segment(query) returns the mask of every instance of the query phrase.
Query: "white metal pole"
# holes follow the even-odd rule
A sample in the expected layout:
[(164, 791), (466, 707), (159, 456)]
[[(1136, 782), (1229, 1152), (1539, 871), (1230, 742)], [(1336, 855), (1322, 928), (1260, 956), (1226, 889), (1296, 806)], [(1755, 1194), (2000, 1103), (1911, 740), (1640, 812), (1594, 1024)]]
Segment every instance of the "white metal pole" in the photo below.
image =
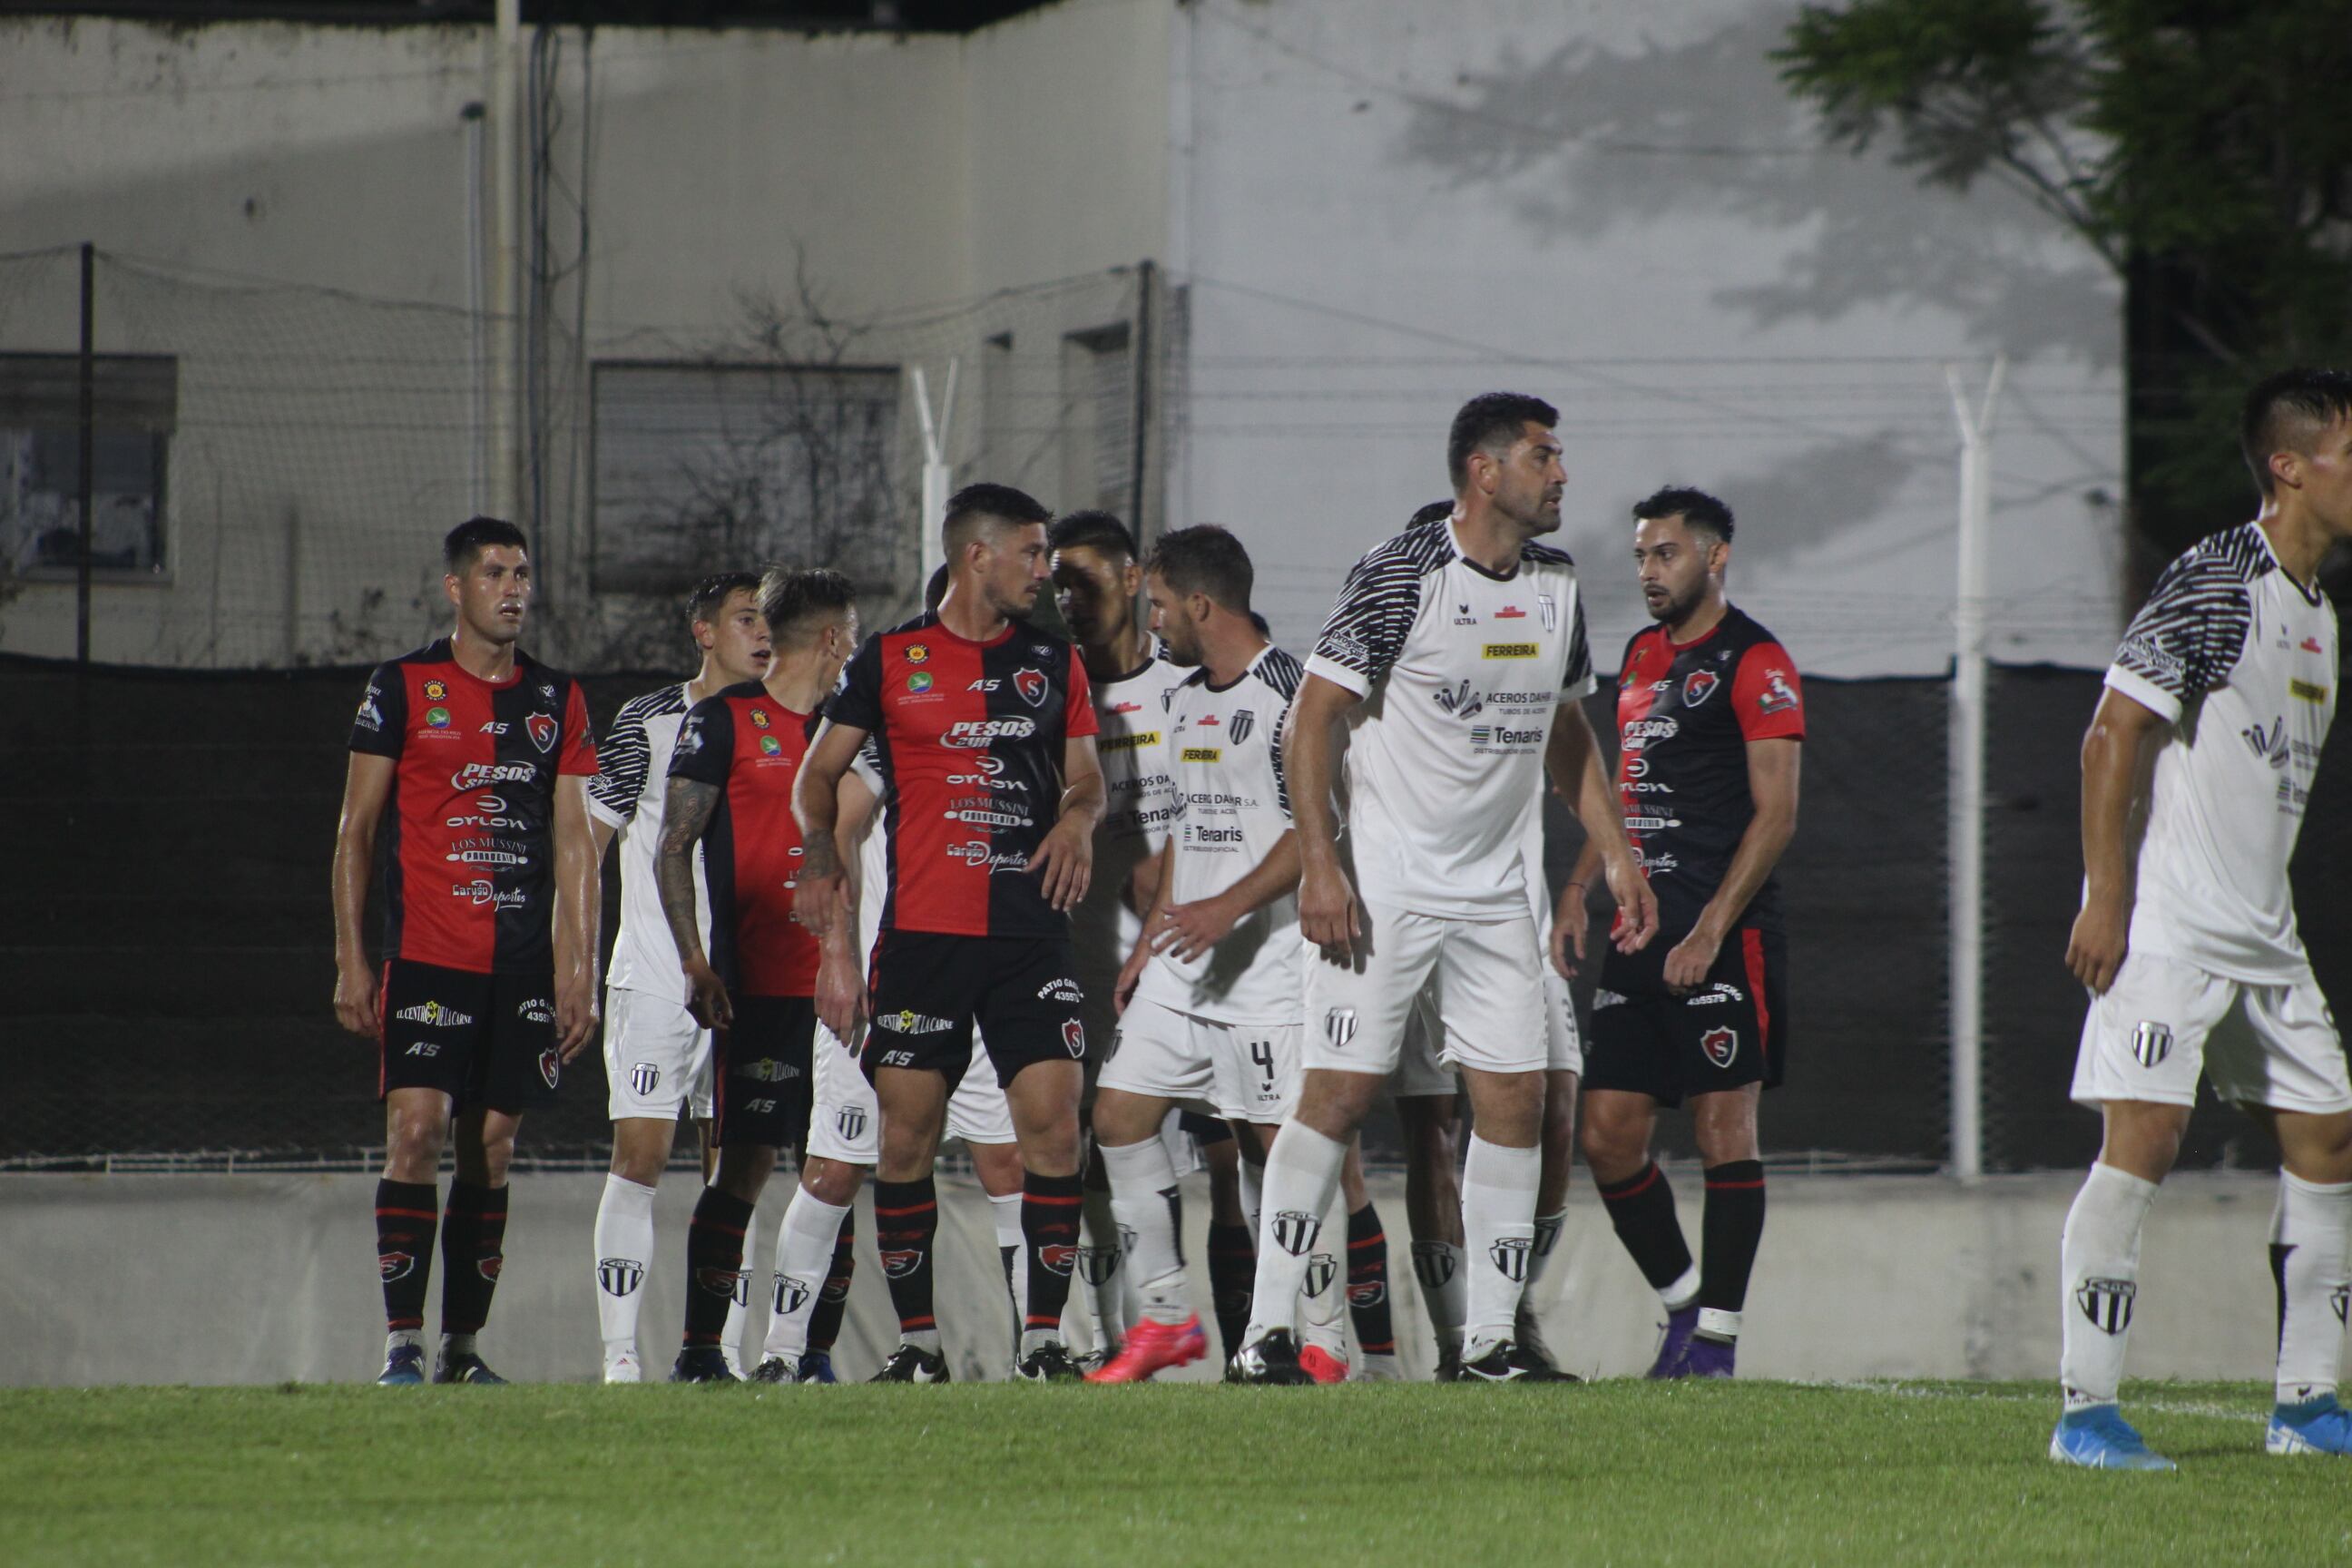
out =
[(490, 332), (489, 460), (487, 488), (490, 515), (515, 520), (519, 474), (517, 398), (519, 388), (517, 337), (520, 184), (518, 166), (520, 0), (497, 0), (489, 72), (488, 110), (492, 133), (490, 184), (494, 242), (488, 300)]
[(924, 369), (918, 364), (911, 372), (924, 450), (924, 461), (921, 472), (921, 516), (919, 523), (922, 580), (926, 583), (945, 559), (940, 528), (949, 497), (950, 472), (947, 453), (961, 360), (950, 359), (942, 400), (936, 417), (930, 405)]
[(486, 484), (488, 406), (491, 394), (488, 382), (488, 354), (484, 302), (488, 263), (485, 216), (487, 166), (483, 103), (468, 103), (461, 115), (467, 128), (467, 289), (469, 329), (470, 384), (468, 407), (467, 510), (476, 516), (487, 512)]
[(1950, 1089), (1949, 1136), (1952, 1173), (1963, 1184), (1982, 1178), (1982, 1022), (1983, 856), (1986, 720), (1985, 617), (1990, 500), (1990, 431), (2005, 367), (2005, 356), (1995, 359), (1980, 408), (1972, 409), (1957, 366), (1945, 367), (1961, 440), (1954, 668), (1948, 753)]

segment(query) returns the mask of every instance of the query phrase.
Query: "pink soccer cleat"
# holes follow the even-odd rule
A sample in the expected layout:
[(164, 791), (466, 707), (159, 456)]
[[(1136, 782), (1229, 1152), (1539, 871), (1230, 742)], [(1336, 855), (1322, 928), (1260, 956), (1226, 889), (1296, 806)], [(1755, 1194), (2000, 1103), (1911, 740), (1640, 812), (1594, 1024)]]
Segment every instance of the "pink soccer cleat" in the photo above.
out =
[(1147, 1319), (1132, 1326), (1118, 1354), (1108, 1363), (1085, 1374), (1089, 1384), (1127, 1384), (1148, 1380), (1160, 1371), (1190, 1363), (1206, 1355), (1206, 1339), (1200, 1319), (1196, 1313), (1179, 1324), (1168, 1324)]

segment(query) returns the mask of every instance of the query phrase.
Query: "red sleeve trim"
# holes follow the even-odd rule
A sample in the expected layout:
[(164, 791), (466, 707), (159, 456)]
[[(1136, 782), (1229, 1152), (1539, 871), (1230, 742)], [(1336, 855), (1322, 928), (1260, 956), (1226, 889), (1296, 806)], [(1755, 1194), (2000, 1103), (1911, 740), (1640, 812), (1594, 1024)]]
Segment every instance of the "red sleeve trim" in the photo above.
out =
[(599, 771), (591, 720), (583, 688), (575, 680), (571, 683), (565, 721), (566, 740), (558, 770), (559, 775), (595, 775)]
[(1099, 721), (1092, 705), (1090, 685), (1082, 661), (1074, 646), (1067, 654), (1069, 678), (1067, 682), (1066, 706), (1066, 736), (1072, 739), (1094, 736), (1099, 732)]

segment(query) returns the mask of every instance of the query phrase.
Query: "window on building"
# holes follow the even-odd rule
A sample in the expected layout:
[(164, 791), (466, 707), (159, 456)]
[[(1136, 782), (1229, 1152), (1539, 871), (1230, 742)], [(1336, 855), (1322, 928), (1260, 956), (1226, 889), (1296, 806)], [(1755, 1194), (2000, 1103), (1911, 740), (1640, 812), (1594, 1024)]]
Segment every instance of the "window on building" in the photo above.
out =
[[(21, 578), (59, 580), (78, 575), (80, 546), (81, 437), (79, 421), (80, 359), (73, 353), (0, 353), (0, 555)], [(93, 574), (109, 581), (160, 581), (165, 577), (169, 453), (176, 416), (177, 360), (162, 355), (101, 355), (95, 358), (91, 550)]]
[(597, 592), (671, 593), (714, 571), (778, 563), (834, 567), (870, 590), (900, 588), (899, 546), (906, 529), (898, 496), (899, 376), (897, 369), (600, 362), (593, 368), (593, 586)]

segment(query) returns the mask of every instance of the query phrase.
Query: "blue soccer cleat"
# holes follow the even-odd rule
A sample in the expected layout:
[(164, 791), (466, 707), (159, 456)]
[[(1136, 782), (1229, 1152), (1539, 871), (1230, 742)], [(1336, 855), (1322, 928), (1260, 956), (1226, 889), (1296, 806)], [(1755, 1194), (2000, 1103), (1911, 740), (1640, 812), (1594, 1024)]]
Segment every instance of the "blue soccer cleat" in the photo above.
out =
[(835, 1384), (839, 1382), (828, 1351), (808, 1351), (799, 1360), (794, 1381), (804, 1384)]
[(404, 1343), (389, 1351), (383, 1371), (375, 1381), (379, 1386), (422, 1385), (425, 1381), (425, 1356), (422, 1347)]
[(437, 1384), (456, 1384), (506, 1385), (508, 1381), (492, 1371), (478, 1354), (467, 1352), (453, 1354), (445, 1352), (435, 1368), (433, 1381)]
[(2116, 1405), (2103, 1405), (2065, 1412), (2053, 1431), (2049, 1452), (2053, 1460), (2086, 1468), (2151, 1471), (2171, 1471), (2179, 1468), (2171, 1461), (2149, 1450), (2138, 1433), (2122, 1418)]
[(1660, 1348), (1654, 1364), (1645, 1375), (1651, 1380), (1665, 1380), (1684, 1375), (1680, 1369), (1692, 1337), (1696, 1328), (1699, 1309), (1695, 1302), (1683, 1308), (1670, 1310)]
[(1736, 1375), (1737, 1342), (1695, 1335), (1687, 1342), (1682, 1360), (1671, 1375), (1679, 1378), (1709, 1379), (1730, 1379)]
[(2265, 1452), (2277, 1456), (2319, 1454), (2352, 1455), (2352, 1412), (2347, 1412), (2332, 1394), (2297, 1404), (2275, 1405), (2265, 1436)]

